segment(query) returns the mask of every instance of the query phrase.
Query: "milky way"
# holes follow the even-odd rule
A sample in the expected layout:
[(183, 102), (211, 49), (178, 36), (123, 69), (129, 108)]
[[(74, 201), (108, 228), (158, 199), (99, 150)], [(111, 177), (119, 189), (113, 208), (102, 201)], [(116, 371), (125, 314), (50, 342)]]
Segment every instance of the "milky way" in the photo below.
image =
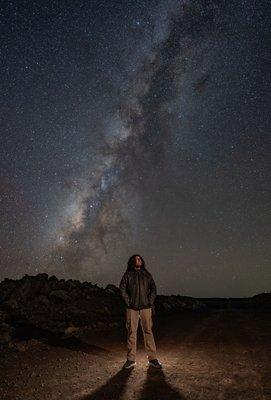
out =
[(24, 1), (6, 2), (2, 10), (3, 25), (2, 60), (3, 94), (1, 104), (3, 144), (1, 148), (1, 278), (46, 272), (67, 279), (89, 280), (101, 284), (118, 283), (131, 254), (140, 253), (156, 280), (160, 292), (198, 296), (244, 296), (270, 290), (270, 210), (270, 78), (271, 58), (269, 34), (270, 19), (268, 2), (244, 1), (172, 1), (136, 1), (63, 3)]

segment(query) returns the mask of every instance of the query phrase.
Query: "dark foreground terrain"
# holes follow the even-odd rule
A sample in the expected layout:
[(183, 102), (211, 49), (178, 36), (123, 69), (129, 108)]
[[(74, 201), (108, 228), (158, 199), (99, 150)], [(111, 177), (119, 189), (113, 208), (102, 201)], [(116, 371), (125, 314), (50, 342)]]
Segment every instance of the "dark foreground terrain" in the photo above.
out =
[(263, 400), (271, 399), (271, 325), (270, 310), (229, 308), (223, 309), (209, 309), (201, 313), (186, 312), (176, 315), (154, 316), (154, 329), (160, 359), (163, 364), (163, 370), (156, 370), (147, 367), (141, 330), (139, 327), (137, 366), (132, 370), (124, 372), (121, 368), (125, 360), (126, 344), (126, 334), (124, 326), (115, 327), (102, 333), (85, 330), (81, 332), (81, 341), (77, 338), (55, 341), (51, 339), (30, 339), (21, 341), (17, 351), (8, 348), (1, 351), (0, 358), (0, 398), (4, 400), (53, 399), (103, 400), (110, 399), (169, 399)]

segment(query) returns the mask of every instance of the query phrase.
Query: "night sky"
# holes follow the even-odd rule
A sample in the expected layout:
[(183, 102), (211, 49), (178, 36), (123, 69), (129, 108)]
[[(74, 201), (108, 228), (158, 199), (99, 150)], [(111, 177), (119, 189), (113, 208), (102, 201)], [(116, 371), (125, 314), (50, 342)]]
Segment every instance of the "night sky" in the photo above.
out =
[(86, 280), (104, 286), (109, 283), (118, 284), (132, 253), (141, 254), (154, 278), (160, 294), (179, 294), (198, 297), (243, 297), (271, 290), (271, 195), (271, 140), (271, 75), (270, 2), (251, 0), (201, 1), (197, 0), (49, 1), (3, 1), (1, 7), (1, 106), (0, 185), (1, 217), (0, 280), (45, 272), (60, 278)]

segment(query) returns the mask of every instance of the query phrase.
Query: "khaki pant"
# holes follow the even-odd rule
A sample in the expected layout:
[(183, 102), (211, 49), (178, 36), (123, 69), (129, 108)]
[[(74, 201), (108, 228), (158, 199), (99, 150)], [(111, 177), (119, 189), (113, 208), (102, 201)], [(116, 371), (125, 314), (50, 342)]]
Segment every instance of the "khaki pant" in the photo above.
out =
[(145, 348), (147, 354), (148, 360), (156, 359), (156, 347), (153, 335), (152, 328), (153, 324), (152, 317), (152, 309), (150, 308), (139, 310), (135, 310), (127, 308), (126, 311), (126, 317), (127, 339), (127, 359), (135, 361), (136, 357), (137, 340), (137, 336), (138, 322), (140, 318), (140, 322), (144, 338), (144, 342)]

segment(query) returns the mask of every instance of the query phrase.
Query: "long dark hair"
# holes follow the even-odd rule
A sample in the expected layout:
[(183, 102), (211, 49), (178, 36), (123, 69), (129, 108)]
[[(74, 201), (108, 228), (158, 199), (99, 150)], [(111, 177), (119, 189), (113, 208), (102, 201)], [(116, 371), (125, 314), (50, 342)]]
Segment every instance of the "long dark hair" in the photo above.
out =
[(145, 262), (142, 256), (138, 254), (133, 254), (129, 259), (127, 265), (127, 271), (131, 271), (134, 270), (135, 264), (135, 257), (137, 256), (141, 258), (142, 263), (141, 268), (145, 270), (145, 271), (149, 273), (149, 272), (146, 268)]

